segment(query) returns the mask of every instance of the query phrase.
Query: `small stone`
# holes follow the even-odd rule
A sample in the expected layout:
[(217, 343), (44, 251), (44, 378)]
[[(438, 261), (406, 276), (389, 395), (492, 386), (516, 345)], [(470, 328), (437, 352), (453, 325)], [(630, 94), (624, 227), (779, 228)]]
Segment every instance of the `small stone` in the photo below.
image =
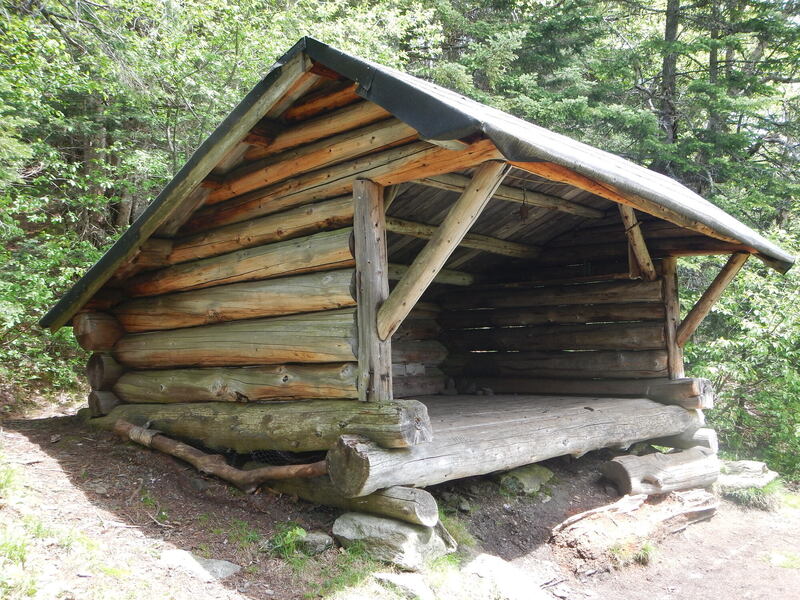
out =
[(210, 488), (211, 484), (207, 481), (201, 478), (192, 478), (190, 484), (193, 489), (199, 492), (203, 492)]
[(553, 473), (545, 467), (538, 464), (533, 464), (520, 467), (499, 475), (498, 480), (502, 488), (508, 492), (516, 494), (534, 494), (538, 492), (543, 484), (547, 482), (553, 477)]
[(215, 559), (205, 559), (197, 556), (187, 551), (178, 549), (167, 549), (162, 552), (160, 559), (162, 563), (169, 567), (180, 569), (191, 574), (204, 581), (211, 581), (224, 579), (240, 571), (241, 567), (228, 561)]
[(425, 582), (421, 575), (416, 573), (375, 573), (373, 577), (381, 583), (388, 583), (393, 589), (401, 594), (406, 598), (410, 600), (435, 600), (434, 594)]
[(108, 488), (105, 486), (101, 484), (96, 484), (91, 488), (96, 494), (104, 496), (108, 495)]
[(333, 526), (333, 535), (345, 548), (358, 542), (369, 555), (376, 559), (392, 563), (403, 569), (414, 571), (419, 570), (429, 561), (455, 551), (456, 545), (449, 539), (444, 538), (435, 528), (414, 525), (392, 519), (359, 513), (345, 513), (336, 520)]
[(469, 513), (473, 510), (470, 504), (466, 499), (462, 499), (459, 503), (458, 506), (458, 510), (464, 513)]
[(321, 531), (309, 531), (306, 535), (298, 544), (301, 551), (305, 554), (311, 556), (320, 554), (333, 547), (334, 541), (332, 537)]

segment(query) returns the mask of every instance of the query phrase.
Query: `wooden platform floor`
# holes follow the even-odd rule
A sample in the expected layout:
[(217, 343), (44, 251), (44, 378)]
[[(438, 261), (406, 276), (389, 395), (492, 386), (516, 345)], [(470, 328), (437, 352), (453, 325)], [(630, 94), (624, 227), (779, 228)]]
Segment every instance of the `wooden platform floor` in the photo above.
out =
[(433, 440), (404, 449), (388, 450), (373, 446), (363, 450), (357, 462), (353, 456), (341, 464), (343, 469), (352, 471), (347, 477), (358, 480), (348, 490), (359, 494), (393, 485), (425, 486), (449, 480), (500, 471), (563, 455), (581, 455), (592, 450), (608, 447), (625, 448), (636, 442), (680, 433), (696, 425), (696, 415), (682, 407), (662, 404), (645, 398), (616, 398), (516, 395), (458, 396), (435, 395), (415, 398), (427, 406), (432, 426)]

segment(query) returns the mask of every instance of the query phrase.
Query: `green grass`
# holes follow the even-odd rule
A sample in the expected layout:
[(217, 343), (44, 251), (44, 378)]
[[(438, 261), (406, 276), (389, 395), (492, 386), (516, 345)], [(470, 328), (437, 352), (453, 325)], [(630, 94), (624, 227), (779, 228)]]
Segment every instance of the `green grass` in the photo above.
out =
[(12, 466), (3, 463), (3, 456), (0, 454), (0, 505), (1, 505), (10, 498), (17, 485), (17, 475), (16, 471)]
[(382, 564), (370, 558), (366, 552), (363, 544), (354, 543), (339, 554), (334, 564), (329, 566), (323, 566), (319, 568), (319, 573), (322, 577), (324, 583), (314, 583), (310, 584), (311, 591), (305, 594), (305, 598), (326, 597), (342, 590), (359, 585), (378, 569)]
[(740, 489), (728, 490), (723, 492), (723, 496), (735, 503), (747, 507), (767, 511), (775, 511), (780, 507), (784, 497), (786, 496), (785, 489), (781, 481), (776, 479), (762, 488), (755, 487)]
[(149, 508), (157, 508), (158, 504), (156, 500), (148, 489), (144, 488), (141, 493), (140, 498), (143, 505)]
[(228, 533), (229, 537), (242, 549), (248, 549), (261, 541), (261, 535), (247, 522), (240, 520), (233, 520), (230, 525)]
[(618, 568), (624, 567), (633, 564), (648, 565), (653, 559), (656, 549), (653, 543), (648, 540), (643, 541), (637, 540), (626, 540), (613, 545), (609, 549), (609, 553), (611, 557), (613, 564)]
[(56, 536), (56, 531), (53, 529), (45, 525), (39, 518), (32, 515), (28, 515), (23, 518), (24, 526), (27, 532), (35, 538), (40, 539), (44, 539)]
[(439, 516), (442, 524), (452, 536), (457, 543), (459, 547), (473, 547), (477, 546), (477, 542), (468, 529), (466, 523), (454, 513), (450, 514), (441, 507), (439, 509)]
[(788, 492), (784, 492), (781, 497), (782, 504), (788, 508), (795, 509), (800, 509), (800, 494)]

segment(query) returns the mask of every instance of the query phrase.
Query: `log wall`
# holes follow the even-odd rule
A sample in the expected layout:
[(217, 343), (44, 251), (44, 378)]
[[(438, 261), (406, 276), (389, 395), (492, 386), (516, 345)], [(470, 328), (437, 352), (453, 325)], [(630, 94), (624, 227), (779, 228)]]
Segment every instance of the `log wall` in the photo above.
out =
[[(570, 394), (576, 380), (590, 381), (652, 379), (668, 378), (670, 374), (670, 360), (667, 337), (667, 305), (661, 278), (654, 281), (626, 280), (519, 287), (498, 286), (442, 295), (439, 300), (444, 310), (437, 322), (443, 329), (442, 340), (450, 353), (443, 365), (444, 371), (459, 380), (460, 388), (466, 392), (487, 388), (500, 393), (536, 393), (538, 383), (548, 380), (548, 393), (559, 393), (558, 380), (564, 380), (563, 393)], [(619, 394), (620, 385), (616, 384), (614, 393)], [(598, 386), (597, 395), (602, 395), (602, 386)], [(513, 390), (508, 387), (509, 381), (514, 383)], [(592, 389), (588, 384), (581, 389)]]

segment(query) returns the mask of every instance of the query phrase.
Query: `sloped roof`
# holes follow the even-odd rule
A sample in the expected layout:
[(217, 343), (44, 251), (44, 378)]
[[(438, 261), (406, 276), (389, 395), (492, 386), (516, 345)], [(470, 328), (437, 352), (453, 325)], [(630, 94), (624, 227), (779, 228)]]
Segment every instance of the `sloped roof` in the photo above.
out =
[(616, 156), (464, 97), (454, 92), (404, 73), (349, 54), (306, 36), (291, 48), (207, 139), (140, 217), (88, 272), (76, 283), (40, 321), (41, 326), (55, 329), (66, 323), (80, 308), (172, 213), (214, 167), (219, 160), (264, 114), (264, 101), (286, 67), (302, 54), (358, 84), (357, 93), (365, 99), (379, 105), (418, 131), (423, 139), (443, 141), (460, 139), (482, 133), (494, 143), (507, 160), (518, 162), (548, 161), (567, 168), (629, 196), (635, 197), (706, 227), (711, 231), (753, 248), (764, 261), (781, 272), (787, 271), (795, 261), (794, 257), (730, 215), (674, 180)]

